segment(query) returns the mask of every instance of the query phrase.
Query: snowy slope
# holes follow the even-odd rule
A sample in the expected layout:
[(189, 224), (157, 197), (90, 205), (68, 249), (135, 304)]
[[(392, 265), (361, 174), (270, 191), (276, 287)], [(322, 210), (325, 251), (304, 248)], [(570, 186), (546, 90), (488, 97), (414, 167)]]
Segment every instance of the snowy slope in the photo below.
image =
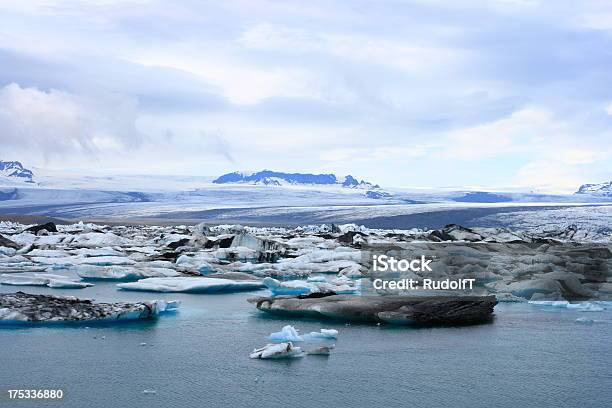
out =
[(605, 183), (593, 184), (585, 184), (581, 186), (575, 194), (586, 194), (595, 196), (606, 197), (612, 197), (612, 182), (603, 182)]
[(232, 184), (239, 183), (243, 184), (264, 185), (278, 186), (287, 185), (318, 185), (327, 186), (338, 185), (348, 188), (373, 189), (380, 187), (363, 180), (359, 181), (350, 175), (343, 177), (339, 177), (333, 174), (288, 173), (268, 170), (264, 170), (255, 173), (237, 172), (224, 174), (213, 181), (216, 184)]
[(24, 167), (21, 162), (17, 161), (4, 161), (0, 160), (0, 185), (12, 185), (26, 183), (34, 183), (33, 179), (34, 175), (32, 171)]

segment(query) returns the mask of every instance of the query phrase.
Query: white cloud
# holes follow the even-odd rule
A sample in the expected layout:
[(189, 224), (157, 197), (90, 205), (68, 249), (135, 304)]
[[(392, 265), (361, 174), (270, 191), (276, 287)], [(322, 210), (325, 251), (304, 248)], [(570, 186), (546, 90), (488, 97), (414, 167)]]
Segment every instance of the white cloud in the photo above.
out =
[(160, 52), (146, 52), (134, 57), (126, 57), (129, 61), (147, 66), (155, 66), (175, 69), (192, 74), (201, 80), (205, 84), (209, 84), (218, 87), (221, 94), (234, 103), (240, 105), (254, 104), (266, 98), (277, 97), (312, 97), (316, 96), (310, 83), (311, 79), (306, 71), (295, 68), (262, 68), (221, 57), (212, 55), (200, 56), (194, 55), (192, 51), (183, 52), (179, 50)]
[(355, 33), (351, 34), (313, 31), (274, 25), (267, 23), (261, 23), (248, 28), (239, 39), (239, 43), (249, 48), (261, 50), (270, 50), (306, 53), (315, 52), (369, 64), (387, 66), (409, 71), (430, 70), (434, 67), (459, 61), (465, 51), (438, 46), (431, 44), (419, 44), (414, 41), (402, 41), (386, 38), (380, 38)]
[(72, 153), (93, 154), (108, 150), (113, 150), (134, 147), (140, 144), (142, 137), (135, 127), (136, 107), (133, 101), (114, 95), (99, 95), (95, 98), (85, 97), (62, 91), (52, 89), (46, 92), (35, 88), (22, 88), (19, 84), (12, 83), (0, 89), (0, 141), (4, 148), (30, 155), (43, 155), (47, 157)]
[(447, 138), (448, 142), (446, 147), (445, 156), (454, 158), (470, 160), (527, 151), (533, 147), (533, 143), (551, 135), (558, 135), (560, 127), (552, 120), (549, 113), (542, 109), (529, 107), (515, 112), (509, 116), (493, 122), (458, 130), (450, 133)]

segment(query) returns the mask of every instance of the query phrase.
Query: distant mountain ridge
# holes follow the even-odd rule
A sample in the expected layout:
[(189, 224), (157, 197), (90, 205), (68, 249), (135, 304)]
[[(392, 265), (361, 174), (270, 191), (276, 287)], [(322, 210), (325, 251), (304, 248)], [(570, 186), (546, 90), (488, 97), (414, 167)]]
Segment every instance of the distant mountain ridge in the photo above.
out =
[(29, 183), (34, 183), (33, 179), (34, 175), (32, 171), (24, 167), (21, 162), (17, 161), (4, 161), (0, 160), (0, 176), (15, 180), (21, 181)]
[(212, 181), (216, 184), (228, 184), (235, 183), (261, 185), (281, 186), (286, 184), (293, 185), (336, 185), (348, 188), (376, 189), (380, 187), (363, 180), (360, 181), (350, 175), (341, 178), (333, 174), (286, 173), (268, 170), (265, 170), (254, 173), (233, 172), (225, 174)]
[(587, 194), (596, 196), (607, 197), (612, 197), (612, 181), (608, 182), (593, 184), (585, 184), (581, 186), (575, 194)]

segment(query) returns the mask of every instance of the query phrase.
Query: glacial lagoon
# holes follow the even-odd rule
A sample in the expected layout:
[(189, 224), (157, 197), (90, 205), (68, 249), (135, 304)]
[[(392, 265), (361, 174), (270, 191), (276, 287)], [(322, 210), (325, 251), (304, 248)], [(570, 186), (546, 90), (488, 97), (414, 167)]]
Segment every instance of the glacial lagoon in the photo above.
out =
[[(458, 407), (508, 407), (527, 406), (550, 407), (605, 407), (612, 399), (611, 374), (612, 358), (612, 311), (588, 312), (520, 303), (501, 303), (496, 305), (493, 323), (462, 327), (417, 328), (281, 318), (262, 313), (246, 301), (248, 297), (267, 294), (267, 290), (226, 294), (153, 293), (118, 291), (114, 282), (97, 282), (95, 286), (76, 291), (41, 287), (20, 287), (24, 292), (76, 296), (103, 302), (179, 299), (182, 303), (179, 311), (154, 320), (108, 325), (0, 328), (0, 383), (3, 389), (28, 387), (64, 390), (63, 401), (10, 402), (3, 394), (0, 406), (41, 407), (59, 406), (81, 408), (85, 400), (90, 408), (114, 406), (145, 407), (223, 406), (240, 407), (310, 407), (314, 405), (364, 407), (427, 407), (452, 405)], [(330, 356), (310, 356), (288, 360), (251, 360), (248, 353), (267, 343), (267, 337), (287, 324), (294, 325), (302, 334), (328, 327), (339, 331), (337, 343)], [(0, 285), (0, 292), (14, 292), (14, 287)]]

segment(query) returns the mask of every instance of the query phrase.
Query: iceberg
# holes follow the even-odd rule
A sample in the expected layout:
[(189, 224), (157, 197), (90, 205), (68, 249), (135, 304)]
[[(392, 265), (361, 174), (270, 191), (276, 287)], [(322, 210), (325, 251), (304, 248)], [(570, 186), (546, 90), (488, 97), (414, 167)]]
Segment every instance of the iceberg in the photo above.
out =
[(251, 290), (257, 290), (264, 287), (262, 282), (253, 280), (251, 281), (246, 280), (236, 281), (229, 279), (198, 277), (170, 277), (166, 278), (152, 278), (142, 279), (136, 282), (117, 284), (118, 288), (125, 290), (161, 292), (207, 293), (240, 291)]
[(83, 300), (70, 296), (57, 296), (30, 294), (21, 292), (0, 294), (0, 324), (49, 323), (76, 323), (107, 322), (129, 320), (149, 319), (157, 317), (159, 314), (176, 310), (180, 304), (178, 301), (163, 301), (159, 300), (138, 302), (96, 303), (89, 300)]
[(41, 273), (35, 273), (31, 274), (4, 274), (0, 275), (0, 284), (18, 286), (46, 286), (51, 288), (78, 289), (93, 286), (93, 284), (78, 281), (62, 275), (47, 274)]
[(581, 312), (601, 312), (605, 310), (605, 308), (604, 307), (599, 305), (592, 302), (582, 302), (580, 303), (571, 303), (567, 305), (568, 310), (569, 309), (573, 309), (577, 310)]
[(263, 281), (263, 283), (271, 292), (273, 296), (290, 295), (290, 296), (305, 295), (315, 293), (346, 294), (354, 294), (359, 292), (360, 288), (351, 281), (337, 279), (331, 282), (317, 282), (319, 281), (310, 282), (298, 280), (288, 281), (282, 282), (267, 276)]
[(601, 312), (607, 309), (599, 303), (591, 302), (583, 302), (571, 303), (567, 301), (544, 301), (530, 301), (527, 303), (537, 306), (545, 306), (563, 308), (572, 310), (576, 310), (582, 312)]
[(329, 356), (331, 351), (334, 347), (332, 346), (320, 346), (306, 352), (308, 353), (306, 354), (310, 355)]
[(114, 249), (110, 247), (104, 247), (100, 248), (79, 248), (73, 251), (72, 252), (78, 255), (83, 255), (89, 257), (114, 256), (123, 256), (123, 253)]
[(273, 344), (268, 344), (262, 348), (256, 349), (250, 354), (250, 359), (283, 359), (290, 358), (303, 357), (304, 353), (302, 351), (300, 347), (295, 347), (290, 341), (285, 343)]
[(33, 257), (56, 258), (63, 258), (71, 256), (66, 252), (62, 250), (37, 249), (33, 249), (25, 255)]
[(274, 296), (285, 295), (299, 295), (308, 294), (317, 289), (314, 284), (308, 282), (296, 280), (293, 281), (281, 282), (275, 279), (269, 277), (263, 278), (263, 284), (271, 291)]
[(85, 233), (78, 235), (75, 239), (75, 243), (82, 247), (103, 247), (116, 246), (129, 245), (133, 242), (126, 238), (122, 237), (110, 232), (106, 233), (91, 232), (89, 233)]
[(300, 336), (298, 332), (292, 325), (287, 325), (282, 328), (282, 331), (271, 333), (268, 339), (273, 342), (298, 342), (305, 340)]
[(307, 282), (326, 282), (326, 278), (322, 276), (312, 276), (307, 278)]
[(80, 265), (73, 269), (77, 275), (84, 279), (107, 280), (133, 280), (142, 278), (141, 274), (134, 268), (121, 266), (106, 266), (84, 265)]
[(311, 332), (309, 333), (309, 337), (313, 338), (330, 339), (337, 339), (338, 333), (338, 331), (334, 329), (320, 329), (320, 332)]
[(73, 270), (79, 276), (84, 279), (97, 280), (135, 280), (144, 278), (161, 277), (173, 277), (180, 276), (180, 273), (172, 269), (166, 268), (150, 267), (146, 267), (138, 269), (133, 267), (118, 266), (79, 265), (70, 270)]
[(16, 253), (18, 251), (13, 248), (2, 246), (0, 246), (0, 256), (14, 256)]

